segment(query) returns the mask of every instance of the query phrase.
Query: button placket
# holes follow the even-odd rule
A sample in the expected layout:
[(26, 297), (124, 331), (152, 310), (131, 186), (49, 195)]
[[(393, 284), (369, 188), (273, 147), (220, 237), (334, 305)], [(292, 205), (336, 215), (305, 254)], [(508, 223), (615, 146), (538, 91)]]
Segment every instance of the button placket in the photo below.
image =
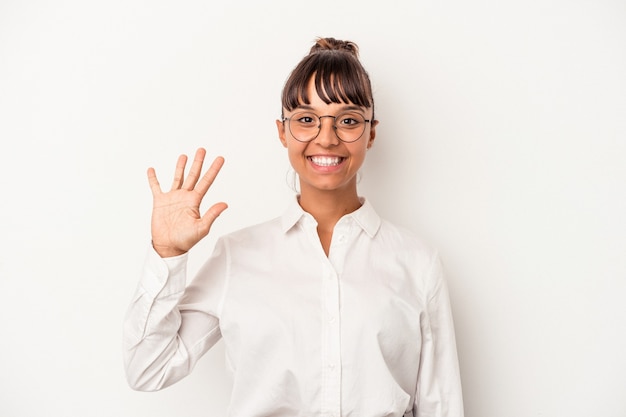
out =
[(324, 261), (321, 296), (322, 300), (322, 347), (321, 351), (322, 355), (321, 370), (322, 377), (321, 408), (323, 415), (341, 417), (341, 380), (342, 376), (341, 349), (340, 280), (346, 256), (352, 223), (350, 218), (343, 218), (335, 227), (328, 258), (323, 252), (316, 229), (316, 223), (313, 221), (308, 224), (307, 231), (310, 239), (319, 249)]
[(327, 270), (325, 271), (326, 279), (323, 280), (323, 293), (324, 315), (323, 326), (324, 330), (323, 341), (323, 349), (324, 355), (322, 364), (324, 368), (322, 372), (324, 380), (323, 395), (323, 411), (329, 414), (340, 415), (341, 411), (340, 407), (341, 401), (341, 347), (339, 313), (340, 303), (340, 295), (339, 278), (337, 273), (332, 267), (329, 262)]

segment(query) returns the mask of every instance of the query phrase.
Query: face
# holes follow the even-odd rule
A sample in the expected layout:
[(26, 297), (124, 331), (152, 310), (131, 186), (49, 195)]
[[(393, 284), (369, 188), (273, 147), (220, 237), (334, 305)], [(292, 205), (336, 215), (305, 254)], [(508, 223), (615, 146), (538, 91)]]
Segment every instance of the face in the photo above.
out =
[[(324, 117), (321, 121), (321, 129), (317, 137), (309, 142), (300, 142), (293, 137), (287, 126), (287, 121), (283, 122), (279, 120), (276, 122), (281, 143), (287, 149), (290, 162), (299, 177), (302, 194), (314, 191), (328, 191), (352, 193), (356, 193), (356, 176), (365, 159), (366, 153), (373, 143), (375, 136), (375, 127), (378, 122), (374, 121), (367, 123), (361, 138), (351, 143), (342, 142), (337, 136), (333, 127), (334, 118)], [(290, 112), (285, 110), (285, 117), (289, 117), (298, 111), (307, 110), (319, 116), (335, 116), (346, 110), (354, 110), (355, 106), (343, 103), (334, 103), (326, 104), (317, 93), (312, 79), (308, 85), (309, 105), (302, 105)], [(373, 116), (373, 109), (358, 107), (355, 109), (367, 119), (371, 120)]]

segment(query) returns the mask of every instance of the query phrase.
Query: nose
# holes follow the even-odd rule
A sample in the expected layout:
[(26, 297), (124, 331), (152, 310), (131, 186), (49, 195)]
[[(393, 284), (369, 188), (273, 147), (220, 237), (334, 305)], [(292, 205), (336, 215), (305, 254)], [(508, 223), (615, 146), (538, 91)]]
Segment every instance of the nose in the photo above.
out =
[[(315, 142), (324, 147), (328, 147), (330, 146), (337, 145), (339, 141), (335, 127), (335, 116), (320, 116), (319, 121), (320, 125), (319, 128), (320, 130), (318, 135), (315, 139)], [(324, 119), (328, 119), (325, 124)]]

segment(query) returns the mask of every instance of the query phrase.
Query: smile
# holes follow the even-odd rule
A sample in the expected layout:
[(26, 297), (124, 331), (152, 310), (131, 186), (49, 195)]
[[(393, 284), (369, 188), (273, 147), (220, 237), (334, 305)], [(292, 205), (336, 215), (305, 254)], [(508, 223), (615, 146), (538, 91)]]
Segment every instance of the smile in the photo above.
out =
[(306, 158), (315, 164), (315, 165), (327, 167), (330, 166), (336, 166), (340, 164), (345, 158), (336, 156), (311, 156)]

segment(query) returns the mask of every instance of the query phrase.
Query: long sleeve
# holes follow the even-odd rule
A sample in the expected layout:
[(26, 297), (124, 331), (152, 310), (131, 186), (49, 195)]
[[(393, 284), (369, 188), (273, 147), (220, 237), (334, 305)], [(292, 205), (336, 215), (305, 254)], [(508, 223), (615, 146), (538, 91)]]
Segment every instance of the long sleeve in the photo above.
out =
[(314, 415), (444, 417), (463, 417), (463, 406), (452, 316), (447, 290), (438, 256), (415, 235), (381, 219), (366, 201), (359, 210), (342, 218), (334, 227), (329, 257), (321, 249), (315, 218), (303, 211), (295, 198), (284, 216), (230, 233), (217, 240), (214, 251), (192, 281), (185, 282), (186, 257), (163, 259), (151, 251), (125, 323), (124, 352), (129, 383), (137, 390), (156, 390), (172, 384), (189, 373), (202, 355), (222, 337), (227, 365), (233, 376), (229, 412), (231, 416)]
[(460, 376), (452, 314), (447, 286), (443, 276), (441, 264), (438, 257), (434, 257), (430, 273), (430, 280), (432, 291), (428, 296), (426, 315), (422, 324), (423, 339), (417, 389), (415, 398), (414, 417), (463, 417), (464, 413)]
[(123, 347), (124, 362), (128, 383), (134, 389), (144, 391), (159, 390), (176, 382), (190, 373), (197, 361), (220, 337), (218, 319), (213, 315), (184, 310), (181, 306), (185, 295), (187, 255), (163, 259), (151, 248), (147, 255), (142, 276), (126, 315), (124, 324)]

